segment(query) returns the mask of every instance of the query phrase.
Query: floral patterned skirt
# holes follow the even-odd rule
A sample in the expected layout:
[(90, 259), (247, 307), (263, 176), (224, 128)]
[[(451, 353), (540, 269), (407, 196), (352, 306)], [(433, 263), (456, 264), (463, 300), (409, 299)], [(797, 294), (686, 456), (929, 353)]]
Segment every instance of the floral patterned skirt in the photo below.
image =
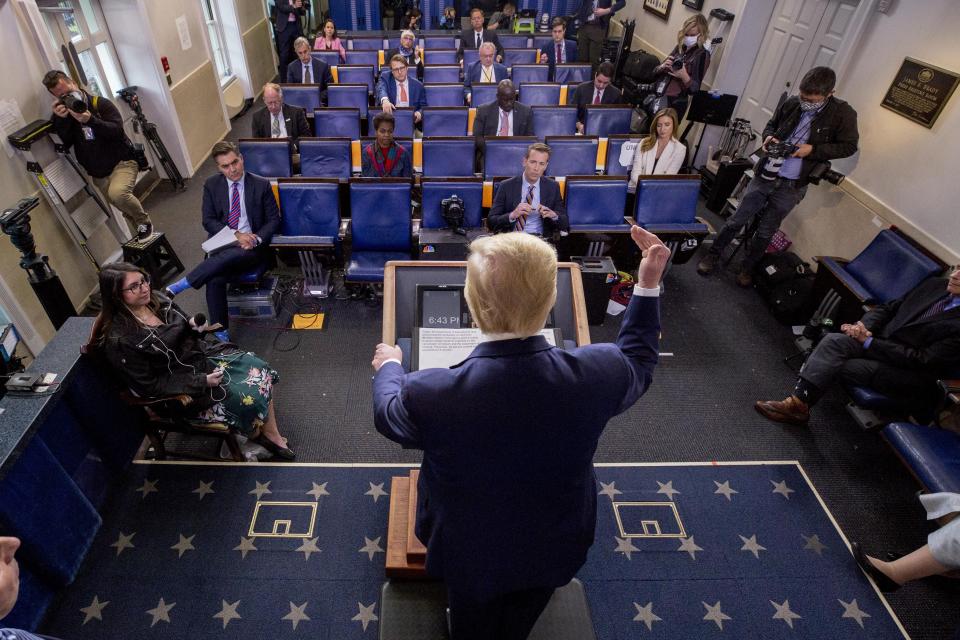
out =
[(216, 366), (224, 369), (224, 375), (220, 386), (211, 389), (214, 404), (199, 415), (200, 421), (224, 423), (233, 430), (245, 435), (251, 433), (263, 424), (268, 414), (268, 409), (272, 396), (273, 384), (278, 381), (278, 374), (265, 362), (251, 352), (222, 353), (207, 359)]

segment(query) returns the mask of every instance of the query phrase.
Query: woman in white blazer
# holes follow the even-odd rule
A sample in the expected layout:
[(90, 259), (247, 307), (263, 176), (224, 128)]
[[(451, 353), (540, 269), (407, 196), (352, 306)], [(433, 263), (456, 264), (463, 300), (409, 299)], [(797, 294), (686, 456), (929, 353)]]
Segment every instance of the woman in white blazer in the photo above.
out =
[(671, 108), (665, 108), (657, 113), (652, 121), (650, 133), (636, 148), (633, 158), (629, 184), (629, 190), (634, 192), (639, 175), (651, 175), (676, 174), (686, 160), (686, 146), (675, 137), (678, 124), (677, 112)]

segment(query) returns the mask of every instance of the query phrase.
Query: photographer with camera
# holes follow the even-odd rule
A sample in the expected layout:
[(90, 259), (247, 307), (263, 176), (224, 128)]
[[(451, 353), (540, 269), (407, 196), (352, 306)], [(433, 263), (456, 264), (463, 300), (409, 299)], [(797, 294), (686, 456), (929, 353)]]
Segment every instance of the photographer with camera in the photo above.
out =
[(54, 130), (63, 142), (66, 151), (73, 147), (77, 160), (109, 202), (120, 210), (139, 240), (146, 238), (154, 231), (151, 220), (133, 191), (140, 168), (136, 150), (123, 129), (123, 119), (117, 107), (108, 99), (91, 95), (78, 87), (72, 79), (60, 70), (53, 70), (46, 73), (41, 82), (55, 99), (52, 105)]
[(644, 105), (648, 114), (652, 115), (667, 107), (675, 109), (681, 121), (688, 106), (689, 96), (700, 90), (702, 80), (710, 64), (711, 56), (706, 46), (709, 36), (709, 31), (706, 18), (698, 13), (685, 20), (677, 36), (677, 44), (665, 60), (653, 70), (657, 77), (651, 85), (653, 92), (645, 98)]
[(715, 268), (723, 250), (743, 227), (756, 217), (756, 233), (747, 241), (745, 254), (736, 282), (743, 287), (752, 286), (753, 270), (782, 221), (804, 197), (808, 182), (818, 183), (821, 177), (837, 183), (843, 177), (829, 170), (829, 160), (847, 157), (856, 152), (858, 142), (857, 113), (848, 103), (833, 97), (836, 73), (828, 67), (815, 67), (806, 73), (799, 84), (799, 96), (792, 96), (782, 103), (764, 129), (762, 149), (765, 155), (754, 169), (756, 174), (747, 187), (736, 211), (728, 220), (717, 235), (710, 250), (697, 266), (698, 273), (708, 276)]

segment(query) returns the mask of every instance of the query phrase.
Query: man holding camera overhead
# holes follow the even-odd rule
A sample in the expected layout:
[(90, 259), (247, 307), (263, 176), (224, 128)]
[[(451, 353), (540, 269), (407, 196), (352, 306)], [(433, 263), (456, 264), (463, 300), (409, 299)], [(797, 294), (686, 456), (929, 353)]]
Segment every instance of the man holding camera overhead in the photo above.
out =
[(139, 171), (134, 149), (123, 128), (123, 119), (117, 107), (106, 98), (91, 95), (80, 89), (72, 79), (60, 70), (52, 70), (45, 74), (42, 82), (55, 99), (52, 105), (54, 130), (63, 142), (66, 150), (73, 148), (78, 161), (110, 203), (119, 209), (134, 231), (134, 235), (139, 239), (149, 237), (153, 230), (151, 220), (133, 191)]
[(836, 75), (829, 67), (815, 67), (806, 73), (799, 84), (799, 96), (791, 96), (780, 105), (764, 129), (762, 149), (765, 155), (755, 168), (756, 174), (747, 187), (736, 211), (727, 221), (717, 235), (710, 250), (697, 265), (698, 273), (707, 276), (715, 269), (723, 250), (741, 229), (756, 217), (757, 225), (755, 235), (747, 241), (745, 255), (737, 277), (738, 286), (749, 287), (753, 284), (753, 271), (781, 222), (804, 197), (808, 182), (818, 183), (822, 176), (833, 182), (830, 176), (823, 175), (829, 168), (829, 160), (848, 157), (857, 151), (858, 135), (856, 111), (846, 102), (833, 97)]

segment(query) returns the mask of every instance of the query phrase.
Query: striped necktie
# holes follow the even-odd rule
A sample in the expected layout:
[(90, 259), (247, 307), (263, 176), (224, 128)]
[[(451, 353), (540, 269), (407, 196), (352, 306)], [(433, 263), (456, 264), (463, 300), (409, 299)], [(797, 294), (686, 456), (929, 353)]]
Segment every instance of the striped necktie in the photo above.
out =
[(952, 300), (952, 296), (948, 294), (934, 302), (924, 313), (920, 318), (920, 320), (924, 320), (943, 311), (948, 303)]
[(280, 137), (281, 133), (279, 121), (279, 113), (272, 116), (271, 137), (276, 138)]
[(304, 75), (303, 84), (310, 84), (313, 82), (312, 75), (312, 70), (310, 65), (304, 65)]
[(227, 225), (234, 230), (238, 229), (241, 212), (241, 207), (238, 183), (234, 182), (232, 185), (231, 202), (230, 209), (227, 221)]
[[(523, 231), (525, 224), (526, 215), (521, 215), (516, 218), (515, 223), (515, 231)], [(533, 201), (534, 185), (529, 185), (527, 194), (525, 200), (526, 204), (531, 205)]]

